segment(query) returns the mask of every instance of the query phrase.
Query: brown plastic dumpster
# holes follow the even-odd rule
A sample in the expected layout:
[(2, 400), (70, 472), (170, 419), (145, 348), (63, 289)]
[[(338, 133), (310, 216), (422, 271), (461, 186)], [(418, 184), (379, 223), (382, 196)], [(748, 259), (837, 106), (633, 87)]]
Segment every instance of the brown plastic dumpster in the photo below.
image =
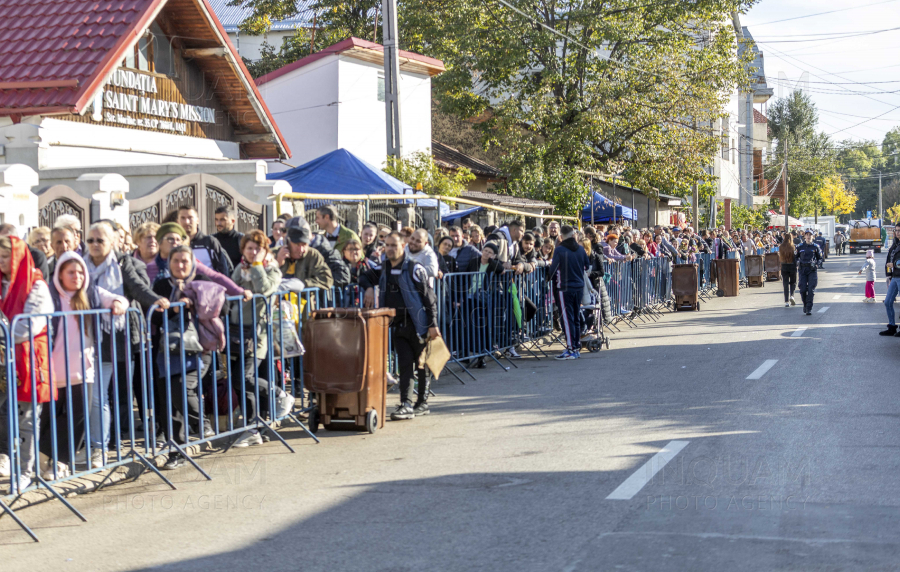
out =
[(314, 311), (303, 328), (303, 341), (306, 348), (303, 377), (305, 386), (312, 392), (316, 392), (317, 407), (310, 412), (309, 424), (311, 431), (316, 432), (320, 421), (328, 430), (345, 429), (366, 430), (373, 433), (384, 425), (386, 406), (387, 357), (390, 319), (396, 314), (394, 309), (386, 308), (365, 310), (357, 308), (329, 308)]
[(765, 268), (767, 281), (776, 281), (780, 280), (780, 260), (777, 252), (765, 254)]
[(718, 296), (733, 297), (739, 295), (739, 269), (740, 261), (736, 259), (718, 259), (713, 262), (715, 262), (718, 288), (717, 293)]
[(674, 311), (691, 310), (699, 310), (698, 276), (697, 265), (693, 264), (675, 264), (672, 268), (672, 289), (675, 300)]
[(764, 277), (764, 259), (762, 255), (747, 255), (745, 258), (745, 271), (748, 282), (748, 286), (753, 287), (764, 287), (765, 278)]

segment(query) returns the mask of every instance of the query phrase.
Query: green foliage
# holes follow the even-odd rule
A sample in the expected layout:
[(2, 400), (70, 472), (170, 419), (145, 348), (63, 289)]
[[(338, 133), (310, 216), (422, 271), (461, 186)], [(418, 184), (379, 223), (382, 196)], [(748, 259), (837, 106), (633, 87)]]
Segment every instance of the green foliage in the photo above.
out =
[[(769, 223), (769, 215), (765, 209), (759, 210), (746, 206), (733, 203), (731, 209), (731, 228), (738, 229), (749, 227), (756, 229), (766, 228)], [(724, 225), (724, 203), (718, 200), (716, 222), (717, 226)]]
[(447, 171), (436, 165), (431, 155), (424, 152), (416, 152), (399, 159), (388, 155), (383, 171), (416, 189), (420, 183), (423, 191), (427, 194), (450, 196), (456, 196), (466, 189), (469, 182), (476, 178), (467, 168), (461, 168), (457, 171)]
[[(689, 187), (693, 181), (706, 178), (704, 167), (712, 161), (719, 144), (711, 128), (733, 90), (749, 81), (742, 62), (737, 60), (734, 30), (721, 15), (748, 7), (752, 3), (740, 0), (713, 0), (696, 3), (673, 3), (666, 0), (565, 0), (548, 5), (520, 0), (508, 0), (525, 16), (497, 2), (410, 0), (403, 5), (404, 30), (416, 31), (403, 42), (410, 48), (444, 60), (447, 70), (434, 84), (444, 110), (464, 118), (484, 118), (477, 124), (488, 146), (497, 146), (505, 153), (504, 170), (522, 181), (515, 185), (524, 192), (541, 191), (541, 196), (556, 196), (562, 202), (581, 194), (577, 171), (612, 173), (624, 171), (630, 183), (649, 192)], [(578, 207), (555, 201), (558, 208), (571, 213)], [(549, 191), (552, 180), (564, 185), (559, 191)]]
[(805, 216), (814, 212), (819, 191), (837, 171), (838, 161), (833, 144), (825, 134), (817, 131), (818, 113), (810, 97), (799, 90), (786, 97), (777, 100), (769, 108), (769, 126), (772, 139), (776, 140), (775, 159), (771, 162), (767, 175), (771, 181), (777, 177), (785, 158), (785, 149), (787, 149), (789, 181), (788, 189), (789, 215), (797, 217)]

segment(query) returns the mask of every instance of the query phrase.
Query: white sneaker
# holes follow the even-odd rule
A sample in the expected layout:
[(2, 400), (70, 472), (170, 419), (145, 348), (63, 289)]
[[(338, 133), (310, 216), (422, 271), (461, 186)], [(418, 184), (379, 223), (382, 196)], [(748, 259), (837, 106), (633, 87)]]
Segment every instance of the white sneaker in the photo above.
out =
[(791, 296), (789, 300), (789, 304), (792, 306), (796, 305), (796, 302), (793, 296)]
[(54, 473), (51, 462), (42, 463), (41, 468), (41, 477), (45, 480), (50, 481), (63, 478), (70, 476), (70, 472), (68, 466), (62, 463), (57, 463), (57, 467), (56, 476)]
[(387, 375), (387, 386), (390, 387), (394, 386), (398, 383), (396, 379), (392, 374), (392, 373), (388, 372)]
[(789, 307), (790, 305), (789, 301), (788, 303), (787, 301), (784, 305), (785, 307)]
[(507, 352), (508, 357), (511, 359), (521, 359), (521, 355), (517, 353), (514, 347), (511, 347)]
[(11, 469), (10, 458), (4, 454), (0, 454), (0, 477), (9, 477), (11, 474)]
[(281, 396), (276, 398), (275, 402), (276, 414), (276, 418), (280, 419), (292, 412), (295, 401), (295, 399), (292, 395), (282, 392)]
[(241, 435), (233, 445), (236, 448), (241, 447), (241, 448), (253, 445), (261, 445), (263, 442), (262, 438), (257, 430), (253, 429), (245, 432)]
[(20, 475), (18, 482), (18, 494), (21, 494), (23, 490), (28, 488), (33, 484), (33, 480), (31, 475)]
[[(98, 469), (104, 467), (103, 452), (100, 448), (93, 448), (91, 455), (91, 468)], [(109, 456), (107, 452), (107, 458)]]

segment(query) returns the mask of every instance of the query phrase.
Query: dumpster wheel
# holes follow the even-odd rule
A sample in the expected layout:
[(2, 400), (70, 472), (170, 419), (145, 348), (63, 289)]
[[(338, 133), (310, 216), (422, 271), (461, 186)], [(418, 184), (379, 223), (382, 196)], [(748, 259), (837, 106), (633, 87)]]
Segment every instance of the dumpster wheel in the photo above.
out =
[(374, 409), (369, 411), (366, 415), (365, 423), (366, 429), (370, 434), (374, 434), (377, 430), (378, 426), (378, 417), (377, 413)]
[(695, 311), (699, 311), (700, 309), (700, 305), (699, 300), (695, 305)]

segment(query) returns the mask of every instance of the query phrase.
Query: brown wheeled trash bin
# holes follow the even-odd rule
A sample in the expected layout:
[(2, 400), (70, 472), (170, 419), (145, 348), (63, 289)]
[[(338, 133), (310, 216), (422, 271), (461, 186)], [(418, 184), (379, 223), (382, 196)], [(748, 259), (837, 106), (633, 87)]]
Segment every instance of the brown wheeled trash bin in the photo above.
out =
[(780, 260), (777, 252), (765, 254), (765, 268), (767, 280), (772, 281), (776, 281), (780, 280)]
[(675, 299), (675, 303), (674, 307), (675, 311), (688, 310), (699, 310), (698, 273), (696, 264), (675, 264), (672, 268), (672, 289)]
[(764, 259), (762, 255), (747, 255), (745, 258), (745, 271), (748, 282), (748, 286), (753, 287), (764, 287), (765, 278), (764, 277)]
[(718, 288), (717, 293), (718, 296), (732, 297), (738, 296), (739, 290), (739, 269), (740, 261), (737, 259), (718, 259), (713, 262), (715, 262)]
[(387, 359), (390, 319), (396, 314), (394, 309), (328, 308), (314, 311), (303, 328), (303, 342), (306, 348), (303, 377), (306, 388), (317, 394), (317, 407), (310, 412), (309, 425), (312, 432), (316, 433), (320, 421), (328, 430), (343, 429), (366, 430), (371, 433), (384, 426), (386, 410), (387, 375)]

